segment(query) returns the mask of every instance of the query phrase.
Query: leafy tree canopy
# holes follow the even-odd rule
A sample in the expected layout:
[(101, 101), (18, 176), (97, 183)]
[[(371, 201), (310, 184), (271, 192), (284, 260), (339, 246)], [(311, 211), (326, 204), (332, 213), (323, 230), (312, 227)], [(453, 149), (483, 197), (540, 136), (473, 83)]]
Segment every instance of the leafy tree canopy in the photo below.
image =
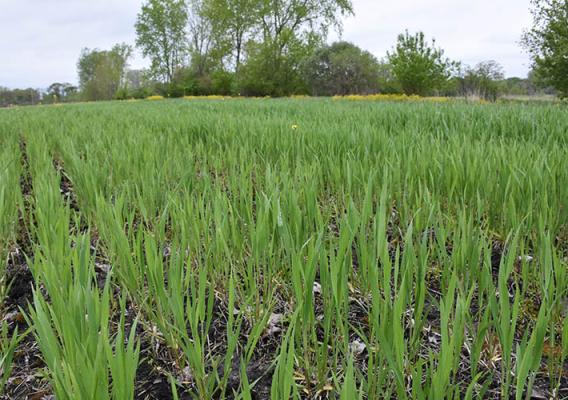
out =
[(534, 70), (539, 81), (556, 89), (561, 97), (568, 97), (568, 0), (531, 0), (532, 5), (533, 27), (523, 35), (522, 44), (532, 57)]
[(110, 50), (101, 50), (84, 48), (78, 62), (79, 83), (83, 96), (85, 100), (109, 100), (114, 98), (121, 85), (123, 84), (128, 61), (132, 53), (132, 48), (125, 44), (117, 44)]
[(404, 93), (411, 95), (429, 95), (441, 90), (456, 70), (459, 64), (451, 61), (444, 56), (444, 51), (436, 46), (435, 39), (431, 44), (426, 41), (424, 32), (419, 32), (412, 36), (407, 30), (405, 33), (398, 36), (397, 42), (392, 51), (388, 53), (387, 57), (392, 67), (393, 72), (400, 84)]
[(379, 77), (379, 65), (377, 59), (370, 53), (349, 42), (336, 42), (329, 46), (320, 47), (307, 61), (305, 67), (305, 75), (311, 94), (328, 96), (333, 95), (362, 94), (374, 93), (378, 91)]
[(137, 36), (136, 45), (145, 57), (149, 57), (151, 64), (150, 70), (154, 78), (161, 80), (166, 83), (171, 82), (178, 68), (182, 66), (188, 55), (189, 49), (186, 34), (186, 29), (188, 21), (188, 9), (185, 0), (147, 0), (137, 18), (135, 26)]

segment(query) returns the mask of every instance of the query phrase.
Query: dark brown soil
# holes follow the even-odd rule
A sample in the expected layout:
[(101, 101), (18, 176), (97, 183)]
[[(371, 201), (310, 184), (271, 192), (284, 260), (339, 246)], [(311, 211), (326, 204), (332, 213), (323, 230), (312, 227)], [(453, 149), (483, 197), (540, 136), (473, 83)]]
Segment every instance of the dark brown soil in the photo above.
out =
[(25, 258), (22, 252), (18, 251), (10, 256), (6, 271), (7, 281), (9, 284), (9, 289), (5, 301), (5, 305), (9, 308), (16, 308), (20, 307), (25, 308), (32, 298), (33, 277)]

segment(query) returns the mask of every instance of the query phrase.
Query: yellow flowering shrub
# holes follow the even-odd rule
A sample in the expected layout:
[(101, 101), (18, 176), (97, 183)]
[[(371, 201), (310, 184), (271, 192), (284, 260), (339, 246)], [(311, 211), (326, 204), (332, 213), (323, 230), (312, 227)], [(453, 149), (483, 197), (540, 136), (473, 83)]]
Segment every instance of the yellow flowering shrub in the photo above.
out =
[(187, 95), (189, 96), (185, 96), (182, 98), (189, 100), (202, 99), (221, 100), (233, 98), (231, 96), (213, 95), (209, 95), (199, 96)]
[(357, 95), (335, 96), (332, 98), (335, 100), (367, 101), (418, 101), (441, 102), (446, 102), (451, 101), (451, 98), (445, 97), (423, 97), (415, 95), (397, 94), (373, 94), (371, 95)]

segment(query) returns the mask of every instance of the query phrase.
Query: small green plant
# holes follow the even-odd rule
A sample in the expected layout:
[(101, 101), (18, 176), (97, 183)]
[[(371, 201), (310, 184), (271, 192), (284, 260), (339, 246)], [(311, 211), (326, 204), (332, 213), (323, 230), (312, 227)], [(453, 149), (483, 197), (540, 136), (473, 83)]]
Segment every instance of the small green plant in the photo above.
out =
[(10, 334), (7, 321), (2, 321), (0, 328), (0, 394), (3, 393), (7, 382), (11, 374), (13, 365), (12, 363), (16, 349), (20, 342), (25, 339), (28, 332), (20, 333), (16, 327), (12, 333)]
[[(139, 347), (134, 336), (136, 322), (132, 325), (128, 344), (124, 345), (125, 329), (125, 302), (121, 300), (121, 305), (119, 309), (120, 321), (117, 334), (113, 345), (109, 329), (111, 309), (110, 284), (108, 280), (101, 293), (93, 280), (94, 267), (88, 254), (89, 248), (89, 236), (78, 237), (78, 246), (63, 258), (63, 264), (56, 264), (47, 256), (36, 255), (34, 262), (34, 269), (41, 272), (38, 276), (38, 284), (42, 284), (47, 290), (50, 301), (46, 301), (38, 285), (33, 291), (33, 304), (26, 318), (29, 325), (33, 327), (35, 336), (48, 370), (50, 381), (55, 394), (60, 399), (92, 398), (103, 399), (117, 399), (134, 398), (134, 379), (138, 363)], [(71, 275), (72, 279), (64, 286), (52, 283), (62, 281), (62, 276)]]

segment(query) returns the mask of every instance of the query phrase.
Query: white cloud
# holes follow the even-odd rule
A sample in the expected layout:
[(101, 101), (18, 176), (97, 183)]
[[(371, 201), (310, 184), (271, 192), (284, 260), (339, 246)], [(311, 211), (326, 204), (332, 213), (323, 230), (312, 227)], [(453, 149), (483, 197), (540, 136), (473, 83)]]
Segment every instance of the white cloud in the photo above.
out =
[[(134, 24), (141, 5), (141, 0), (0, 0), (0, 53), (2, 57), (0, 64), (0, 86), (17, 87), (45, 87), (54, 82), (77, 82), (76, 63), (83, 47), (106, 49), (119, 42), (134, 43), (135, 39)], [(131, 62), (133, 66), (143, 65), (144, 61), (138, 56)]]
[[(76, 62), (82, 48), (109, 48), (117, 42), (135, 43), (134, 23), (143, 0), (0, 0), (0, 86), (19, 87), (45, 87), (54, 82), (76, 82)], [(530, 62), (518, 44), (523, 28), (530, 27), (529, 0), (359, 0), (353, 0), (356, 16), (345, 19), (343, 39), (351, 41), (372, 52), (378, 57), (383, 57), (395, 42), (397, 34), (407, 29), (412, 32), (422, 30), (430, 38), (435, 37), (449, 57), (471, 64), (488, 59), (494, 59), (503, 65), (508, 75), (525, 76)], [(133, 68), (148, 64), (137, 54), (132, 62)]]
[(518, 42), (524, 29), (530, 27), (531, 21), (529, 10), (530, 0), (401, 0), (391, 1), (369, 0), (354, 0), (355, 16), (347, 19), (344, 24), (343, 39), (351, 41), (370, 51), (378, 57), (383, 57), (392, 47), (398, 34), (407, 29), (411, 32), (422, 31), (430, 38), (436, 38), (437, 43), (445, 50), (448, 57), (469, 64), (474, 64), (480, 61), (493, 59), (502, 64), (508, 76), (526, 76), (530, 62), (528, 57), (523, 51)]

